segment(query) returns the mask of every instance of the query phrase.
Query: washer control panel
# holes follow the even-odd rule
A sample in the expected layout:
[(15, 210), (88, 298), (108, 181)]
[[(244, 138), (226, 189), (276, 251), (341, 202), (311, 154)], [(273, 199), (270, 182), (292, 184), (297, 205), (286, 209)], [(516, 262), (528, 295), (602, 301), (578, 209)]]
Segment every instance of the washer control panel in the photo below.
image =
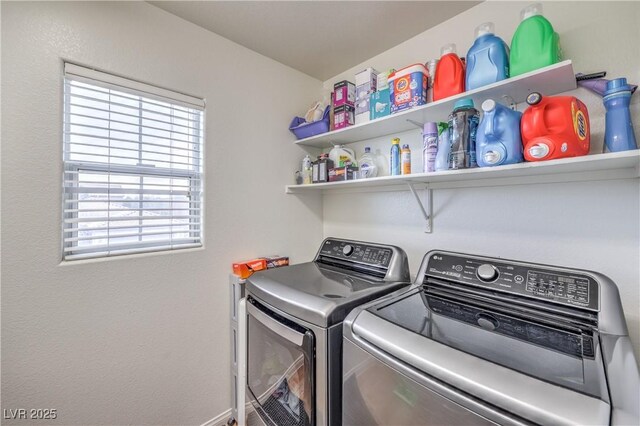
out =
[(370, 265), (378, 267), (388, 267), (392, 259), (393, 251), (391, 248), (376, 246), (361, 243), (327, 239), (320, 250), (319, 255), (335, 258), (345, 261)]
[(528, 264), (503, 260), (435, 252), (429, 257), (425, 276), (462, 283), (508, 293), (535, 298), (571, 306), (575, 306), (595, 310), (599, 310), (598, 289), (598, 284), (593, 278), (571, 270), (551, 269), (542, 265)]

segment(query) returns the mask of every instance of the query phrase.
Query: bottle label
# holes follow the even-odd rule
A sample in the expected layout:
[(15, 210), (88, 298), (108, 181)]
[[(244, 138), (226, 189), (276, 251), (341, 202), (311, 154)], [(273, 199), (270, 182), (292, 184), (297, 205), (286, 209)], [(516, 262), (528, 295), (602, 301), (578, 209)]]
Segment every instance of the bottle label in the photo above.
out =
[(451, 141), (451, 151), (449, 155), (449, 169), (460, 169), (477, 167), (476, 158), (476, 148), (475, 150), (477, 128), (479, 119), (477, 115), (470, 112), (463, 111), (453, 113), (449, 121), (452, 134)]
[(319, 174), (318, 181), (321, 182), (326, 182), (327, 180), (327, 175), (326, 162), (321, 162), (319, 165)]
[(572, 101), (571, 105), (572, 115), (573, 119), (574, 131), (577, 136), (581, 141), (585, 140), (587, 135), (586, 126), (586, 119), (584, 113), (580, 110), (576, 108), (576, 103)]
[(423, 151), (423, 172), (431, 172), (435, 171), (435, 162), (437, 153), (438, 145), (438, 139), (436, 135), (426, 135), (423, 142), (424, 146)]
[(402, 173), (403, 175), (410, 174), (411, 174), (411, 152), (409, 151), (404, 151), (401, 153)]
[(363, 178), (367, 178), (371, 177), (372, 167), (368, 162), (362, 162), (360, 166), (360, 168), (361, 174)]
[(393, 147), (391, 151), (390, 158), (390, 173), (392, 176), (395, 175), (399, 175), (401, 174), (400, 165), (400, 155), (399, 150), (397, 147)]

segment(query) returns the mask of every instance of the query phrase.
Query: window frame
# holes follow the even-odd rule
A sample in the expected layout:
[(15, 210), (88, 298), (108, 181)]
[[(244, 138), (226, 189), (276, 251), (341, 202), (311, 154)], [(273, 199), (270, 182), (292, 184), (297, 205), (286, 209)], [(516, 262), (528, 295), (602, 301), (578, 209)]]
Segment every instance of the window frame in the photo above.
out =
[[(204, 158), (206, 107), (204, 100), (125, 78), (65, 62), (63, 76), (63, 111), (62, 160), (63, 164), (62, 193), (62, 261), (69, 262), (84, 259), (111, 259), (123, 256), (204, 247)], [(71, 142), (70, 121), (71, 95), (68, 86), (71, 81), (77, 81), (103, 89), (114, 90), (144, 99), (155, 100), (193, 109), (200, 110), (200, 120), (194, 121), (193, 138), (199, 141), (194, 147), (193, 170), (151, 166), (142, 163), (143, 144), (141, 139), (143, 129), (142, 116), (139, 117), (138, 157), (141, 161), (136, 165), (115, 164), (73, 160), (69, 159), (69, 148)], [(66, 188), (79, 188), (81, 172), (88, 173), (100, 173), (104, 175), (118, 175), (139, 177), (140, 181), (138, 225), (127, 226), (127, 228), (138, 228), (138, 243), (127, 243), (113, 253), (113, 248), (109, 246), (109, 235), (106, 236), (107, 246), (100, 246), (94, 249), (71, 250), (79, 237), (79, 227), (67, 224), (79, 219), (78, 192), (74, 193), (72, 199)], [(199, 211), (198, 217), (190, 217), (187, 231), (192, 242), (182, 243), (175, 246), (168, 240), (142, 242), (142, 231), (146, 226), (142, 224), (144, 208), (142, 207), (143, 193), (143, 178), (156, 177), (170, 179), (188, 179), (188, 212)], [(184, 98), (201, 101), (202, 105), (195, 105), (188, 101), (185, 105)], [(170, 98), (166, 94), (174, 94), (184, 99)], [(98, 76), (110, 81), (91, 77), (92, 73)], [(126, 86), (112, 82), (131, 83)], [(152, 90), (157, 90), (160, 94), (155, 96)], [(106, 208), (104, 213), (109, 213), (110, 209)], [(72, 70), (68, 77), (68, 67)], [(67, 179), (70, 174), (74, 179)], [(110, 123), (111, 119), (103, 119)], [(110, 228), (109, 220), (106, 228)], [(75, 209), (68, 206), (76, 205)], [(83, 74), (91, 75), (86, 78)]]

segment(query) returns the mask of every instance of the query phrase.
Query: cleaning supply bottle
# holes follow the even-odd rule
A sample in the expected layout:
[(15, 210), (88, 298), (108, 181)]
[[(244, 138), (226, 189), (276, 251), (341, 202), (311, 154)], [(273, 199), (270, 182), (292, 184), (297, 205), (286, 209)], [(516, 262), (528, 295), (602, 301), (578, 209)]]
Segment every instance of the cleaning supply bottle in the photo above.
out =
[(532, 71), (561, 61), (561, 53), (559, 36), (554, 30), (551, 24), (542, 14), (542, 6), (539, 2), (525, 7), (521, 12), (521, 22), (515, 32), (512, 39), (510, 53), (510, 76), (512, 77)]
[(302, 163), (302, 176), (303, 184), (311, 184), (312, 182), (312, 160), (310, 156), (306, 155), (303, 160)]
[(456, 44), (447, 44), (441, 48), (441, 57), (436, 67), (436, 71), (434, 80), (433, 95), (433, 100), (436, 101), (461, 93), (465, 91), (465, 73), (463, 63), (456, 53)]
[(364, 154), (360, 157), (359, 164), (361, 176), (363, 178), (369, 178), (376, 177), (378, 172), (377, 164), (369, 146), (364, 147)]
[(357, 165), (355, 153), (352, 149), (346, 148), (342, 145), (336, 145), (329, 151), (329, 157), (333, 162), (335, 168), (343, 167), (349, 164), (353, 165)]
[(411, 174), (411, 151), (408, 144), (404, 144), (402, 147), (401, 152), (401, 174), (403, 175), (407, 175)]
[(509, 77), (509, 49), (504, 41), (495, 35), (494, 30), (494, 25), (491, 21), (482, 24), (475, 29), (475, 40), (468, 52), (466, 58), (466, 70), (465, 89), (468, 91), (499, 81), (503, 80)]
[(585, 104), (575, 97), (571, 96), (549, 96), (543, 97), (539, 92), (532, 92), (525, 101), (530, 105), (524, 112), (521, 119), (521, 132), (525, 161), (539, 161), (587, 155), (590, 149), (590, 126), (588, 110)]
[(631, 88), (627, 83), (626, 78), (620, 78), (609, 81), (607, 84), (603, 100), (606, 109), (605, 124), (605, 146), (611, 152), (616, 152), (637, 149), (637, 144), (632, 123), (629, 107), (632, 93)]
[(520, 133), (520, 124), (522, 113), (511, 109), (503, 105), (496, 102), (492, 99), (488, 99), (483, 102), (481, 107), (484, 113), (477, 130), (476, 135), (476, 144), (477, 164), (481, 167), (486, 167), (518, 163), (523, 161), (523, 151)]
[(424, 124), (423, 131), (423, 173), (435, 171), (435, 164), (438, 147), (438, 132), (437, 123), (433, 122), (428, 122)]
[(400, 141), (399, 137), (392, 140), (392, 146), (390, 152), (390, 166), (389, 171), (391, 176), (401, 175), (401, 160), (400, 145), (399, 147)]
[(449, 169), (463, 169), (476, 167), (476, 154), (475, 150), (476, 132), (479, 119), (479, 112), (474, 108), (473, 99), (467, 98), (456, 101), (453, 112), (449, 116), (449, 123), (451, 146), (451, 151), (449, 157)]
[(438, 122), (438, 142), (436, 158), (435, 163), (435, 171), (444, 171), (448, 170), (449, 166), (449, 157), (451, 149), (451, 144), (449, 128), (448, 127), (448, 123), (444, 122)]

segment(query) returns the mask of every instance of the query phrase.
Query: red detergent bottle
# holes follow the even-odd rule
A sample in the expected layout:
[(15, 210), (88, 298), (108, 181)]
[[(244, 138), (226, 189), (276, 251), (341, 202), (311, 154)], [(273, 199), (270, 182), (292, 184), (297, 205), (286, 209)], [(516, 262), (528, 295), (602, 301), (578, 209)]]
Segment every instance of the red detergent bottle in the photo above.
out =
[(542, 97), (540, 93), (534, 92), (527, 97), (527, 102), (529, 106), (522, 116), (521, 123), (521, 132), (525, 161), (541, 161), (569, 157), (588, 155), (590, 147), (590, 126), (587, 108), (579, 99), (569, 96)]
[(433, 92), (433, 100), (436, 101), (442, 99), (461, 93), (465, 92), (465, 69), (462, 61), (456, 52), (456, 44), (447, 44), (441, 48), (441, 57), (437, 65), (434, 79)]

